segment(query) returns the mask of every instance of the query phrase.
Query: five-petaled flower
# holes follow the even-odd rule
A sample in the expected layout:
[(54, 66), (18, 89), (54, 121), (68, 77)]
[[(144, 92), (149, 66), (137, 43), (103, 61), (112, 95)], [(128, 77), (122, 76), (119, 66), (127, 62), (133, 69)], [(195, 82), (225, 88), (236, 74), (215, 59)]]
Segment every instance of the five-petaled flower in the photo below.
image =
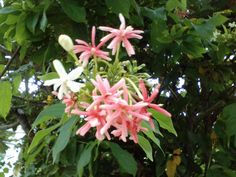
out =
[(54, 60), (53, 63), (54, 67), (57, 72), (59, 76), (59, 78), (48, 80), (45, 81), (44, 86), (47, 86), (54, 85), (53, 88), (55, 92), (58, 88), (59, 86), (58, 98), (61, 100), (63, 97), (63, 95), (69, 96), (70, 93), (73, 92), (75, 93), (79, 91), (84, 85), (84, 84), (73, 81), (77, 79), (82, 75), (83, 69), (82, 67), (78, 67), (73, 70), (68, 74), (66, 72), (63, 65), (62, 64), (59, 60)]
[(107, 35), (101, 39), (102, 42), (106, 42), (112, 38), (113, 38), (111, 42), (108, 46), (107, 48), (112, 49), (112, 54), (114, 55), (117, 51), (121, 43), (122, 43), (122, 46), (125, 47), (128, 54), (130, 56), (135, 54), (134, 48), (133, 47), (129, 41), (129, 39), (134, 38), (138, 39), (142, 39), (142, 36), (138, 34), (140, 34), (144, 32), (141, 30), (134, 30), (133, 27), (129, 26), (126, 27), (125, 20), (125, 19), (122, 14), (119, 14), (119, 17), (121, 24), (118, 30), (110, 27), (100, 26), (99, 28), (100, 30), (109, 32), (111, 33)]
[(100, 49), (104, 44), (106, 42), (101, 42), (96, 46), (95, 42), (95, 38), (96, 30), (94, 26), (93, 25), (91, 36), (91, 42), (92, 44), (90, 45), (86, 42), (82, 40), (78, 39), (76, 39), (76, 42), (79, 44), (74, 46), (74, 52), (77, 53), (81, 53), (79, 57), (80, 58), (80, 62), (83, 62), (83, 66), (86, 66), (88, 62), (89, 58), (94, 57), (98, 57), (102, 59), (104, 59), (109, 61), (112, 60), (108, 57), (109, 53), (101, 50)]

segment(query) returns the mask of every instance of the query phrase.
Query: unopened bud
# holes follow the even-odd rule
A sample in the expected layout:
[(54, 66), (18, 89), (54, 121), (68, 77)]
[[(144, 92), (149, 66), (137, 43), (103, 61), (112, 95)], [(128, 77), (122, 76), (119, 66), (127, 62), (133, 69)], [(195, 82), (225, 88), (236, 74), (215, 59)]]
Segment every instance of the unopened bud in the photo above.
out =
[(63, 49), (69, 52), (72, 51), (74, 46), (73, 43), (72, 39), (67, 35), (62, 34), (62, 35), (59, 36), (58, 40), (59, 44), (63, 47)]

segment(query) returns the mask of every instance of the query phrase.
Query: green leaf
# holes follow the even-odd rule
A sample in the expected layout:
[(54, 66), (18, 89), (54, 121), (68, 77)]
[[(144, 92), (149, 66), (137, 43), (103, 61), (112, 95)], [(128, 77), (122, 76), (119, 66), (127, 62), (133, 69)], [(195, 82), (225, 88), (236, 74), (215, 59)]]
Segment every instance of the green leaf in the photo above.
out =
[(0, 72), (1, 74), (4, 69), (5, 69), (5, 65), (0, 64)]
[(1, 16), (2, 14), (6, 14), (17, 13), (18, 11), (9, 7), (4, 7), (6, 8), (0, 8), (0, 12)]
[(78, 119), (76, 116), (72, 116), (74, 117), (70, 117), (68, 121), (60, 128), (60, 133), (52, 149), (53, 161), (54, 162), (55, 162), (60, 152), (65, 148), (68, 143), (70, 139), (70, 137), (72, 130)]
[(143, 149), (146, 154), (147, 158), (149, 158), (152, 162), (153, 160), (153, 158), (152, 147), (148, 140), (144, 137), (140, 135), (138, 135), (138, 143), (142, 149)]
[(226, 126), (226, 132), (228, 136), (234, 136), (232, 135), (236, 136), (236, 131), (235, 127), (236, 123), (236, 103), (232, 103), (234, 104), (231, 104), (227, 106), (223, 109), (223, 114), (222, 118)]
[(13, 83), (12, 81), (13, 87), (13, 91), (12, 91), (14, 95), (18, 93), (19, 92), (18, 89), (20, 84), (22, 80), (22, 79), (21, 75), (16, 75), (13, 79)]
[(19, 16), (19, 18), (17, 22), (16, 29), (15, 38), (17, 42), (21, 45), (23, 45), (23, 44), (26, 40), (28, 37), (28, 33), (26, 29), (26, 25), (25, 22), (26, 24), (25, 18), (26, 20), (26, 15), (27, 14), (23, 13)]
[(177, 136), (177, 134), (174, 128), (171, 118), (166, 116), (166, 115), (160, 113), (153, 109), (148, 109), (148, 110), (157, 121), (162, 128), (167, 130), (169, 132)]
[(27, 154), (26, 162), (26, 166), (30, 165), (35, 159), (36, 157), (42, 150), (45, 146), (46, 144), (46, 142), (42, 142), (42, 144), (41, 142), (39, 146), (38, 144), (37, 150), (34, 151), (29, 154)]
[(224, 24), (228, 19), (228, 18), (220, 14), (216, 14), (211, 18), (209, 19), (209, 23), (210, 23), (216, 27)]
[(30, 143), (30, 147), (29, 147), (27, 152), (29, 153), (38, 146), (45, 136), (46, 136), (58, 127), (60, 126), (60, 123), (57, 124), (49, 128), (38, 131), (34, 137), (31, 144)]
[(161, 44), (168, 44), (172, 43), (172, 39), (169, 33), (168, 27), (165, 20), (163, 19), (156, 19), (155, 22), (152, 23), (151, 28), (151, 43), (154, 47), (157, 46), (164, 46)]
[(236, 176), (236, 172), (226, 167), (218, 165), (212, 165), (207, 172), (207, 173), (206, 177), (234, 177)]
[(117, 14), (121, 13), (128, 18), (129, 18), (129, 14), (130, 6), (131, 5), (129, 0), (106, 0), (106, 4), (108, 8), (111, 8), (112, 12), (113, 12)]
[(27, 20), (26, 25), (30, 32), (34, 34), (35, 34), (35, 29), (37, 24), (39, 20), (39, 13), (35, 13), (37, 14), (29, 14), (31, 15), (27, 17)]
[(44, 75), (40, 76), (37, 77), (41, 80), (44, 81), (53, 79), (58, 78), (59, 78), (58, 74), (55, 72), (51, 72)]
[(21, 48), (20, 51), (20, 56), (19, 57), (20, 61), (23, 61), (24, 60), (27, 53), (27, 51), (30, 45), (29, 43), (24, 43)]
[(16, 24), (19, 17), (18, 15), (9, 14), (5, 22), (5, 24), (10, 25)]
[(44, 32), (45, 32), (47, 25), (48, 20), (47, 19), (46, 12), (44, 9), (42, 17), (40, 21), (40, 29)]
[[(203, 45), (201, 39), (193, 36), (189, 36), (183, 43), (183, 50), (188, 56), (189, 54), (189, 58), (198, 58), (202, 57), (202, 54), (206, 53), (206, 50)], [(193, 44), (195, 45), (192, 45)]]
[(47, 107), (41, 112), (40, 113), (37, 117), (32, 126), (37, 126), (37, 125), (42, 123), (43, 122), (47, 121), (53, 118), (61, 118), (64, 113), (65, 107), (65, 105), (61, 103), (56, 104), (52, 105), (51, 105)]
[(182, 10), (186, 10), (187, 8), (187, 0), (181, 0), (181, 2)]
[(110, 142), (108, 142), (112, 152), (113, 156), (115, 157), (119, 164), (121, 168), (125, 172), (134, 176), (136, 176), (137, 170), (137, 163), (131, 153), (130, 153), (126, 150), (122, 149), (118, 144)]
[(82, 22), (86, 22), (86, 12), (85, 8), (81, 6), (79, 1), (75, 0), (60, 0), (61, 6), (64, 11), (65, 12), (67, 16), (76, 22), (80, 23)]
[(224, 16), (220, 14), (217, 14), (215, 15), (208, 20), (205, 21), (200, 24), (194, 24), (193, 26), (198, 34), (204, 39), (208, 39), (208, 40), (212, 38), (213, 32), (214, 32), (216, 27), (221, 25), (225, 23), (225, 22), (229, 19)]
[(0, 117), (3, 117), (5, 119), (10, 110), (12, 95), (11, 86), (10, 82), (6, 81), (2, 81), (4, 82), (0, 82)]
[(168, 0), (166, 4), (166, 7), (167, 11), (172, 11), (174, 9), (178, 7), (182, 7), (182, 4), (177, 0)]
[(162, 147), (161, 149), (160, 141), (155, 135), (153, 132), (153, 131), (150, 125), (148, 125), (150, 124), (146, 122), (142, 122), (142, 126), (148, 129), (147, 131), (143, 131), (144, 134), (149, 138), (159, 147), (162, 152), (163, 152)]
[(145, 6), (142, 10), (142, 14), (147, 17), (154, 21), (154, 20), (161, 19), (166, 21), (167, 20), (166, 13), (164, 7), (162, 7), (155, 9), (154, 10), (146, 7)]
[(90, 162), (92, 151), (94, 147), (96, 144), (96, 142), (90, 142), (85, 148), (80, 155), (78, 160), (77, 167), (77, 172), (79, 175), (79, 177), (82, 177), (83, 173), (83, 170), (86, 165), (88, 165), (89, 161)]

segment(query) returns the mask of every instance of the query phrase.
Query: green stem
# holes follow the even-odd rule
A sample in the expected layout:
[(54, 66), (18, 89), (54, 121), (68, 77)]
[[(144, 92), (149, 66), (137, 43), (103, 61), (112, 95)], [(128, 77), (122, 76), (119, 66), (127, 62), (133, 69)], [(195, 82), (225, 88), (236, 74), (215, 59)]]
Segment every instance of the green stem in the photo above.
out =
[(141, 93), (133, 81), (128, 78), (125, 78), (132, 86), (140, 98), (143, 99), (143, 97)]
[(119, 43), (116, 53), (115, 60), (114, 64), (117, 64), (119, 61), (119, 53), (120, 49), (120, 45)]
[(98, 72), (98, 67), (97, 58), (96, 55), (93, 59), (94, 63), (94, 75), (96, 78), (96, 76)]
[(71, 52), (68, 52), (70, 56), (73, 56), (71, 57), (75, 60), (75, 64), (78, 65), (79, 65), (79, 61), (76, 55), (73, 51), (69, 51)]

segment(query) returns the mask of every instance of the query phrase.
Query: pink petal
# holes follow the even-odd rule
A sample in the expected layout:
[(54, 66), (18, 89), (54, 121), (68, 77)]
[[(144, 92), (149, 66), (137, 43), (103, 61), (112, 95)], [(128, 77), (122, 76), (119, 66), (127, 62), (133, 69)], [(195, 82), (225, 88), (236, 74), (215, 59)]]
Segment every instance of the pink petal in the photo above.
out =
[(92, 28), (91, 39), (92, 43), (92, 47), (95, 47), (95, 40), (96, 30), (94, 25)]
[(163, 114), (169, 117), (171, 117), (171, 114), (163, 108), (162, 108), (159, 106), (155, 104), (149, 104), (149, 108), (150, 107)]
[(75, 43), (82, 44), (89, 47), (89, 44), (86, 42), (82, 40), (78, 39), (74, 40), (77, 42)]
[(151, 95), (147, 100), (147, 102), (151, 103), (154, 99), (155, 99), (159, 92), (160, 85), (158, 83), (157, 87), (156, 87)]
[(125, 82), (124, 78), (122, 78), (121, 80), (120, 78), (120, 82), (119, 80), (115, 85), (114, 84), (110, 90), (112, 92), (114, 92), (120, 88), (124, 86)]
[(111, 32), (114, 28), (104, 26), (100, 26), (97, 28), (103, 31)]
[(139, 80), (139, 87), (142, 93), (144, 100), (145, 102), (148, 97), (148, 95), (146, 87), (143, 80)]
[(129, 56), (136, 54), (135, 53), (133, 47), (127, 39), (125, 39), (127, 38), (123, 39), (123, 42), (127, 52)]
[(88, 132), (91, 127), (91, 126), (87, 121), (87, 123), (83, 125), (80, 129), (77, 130), (76, 134), (79, 135), (83, 136)]
[(130, 111), (129, 113), (134, 116), (141, 119), (148, 121), (149, 121), (150, 117), (140, 114), (136, 112), (132, 112)]
[(75, 45), (74, 48), (74, 53), (79, 53), (85, 51), (89, 51), (90, 49), (91, 48), (86, 46), (80, 45)]

